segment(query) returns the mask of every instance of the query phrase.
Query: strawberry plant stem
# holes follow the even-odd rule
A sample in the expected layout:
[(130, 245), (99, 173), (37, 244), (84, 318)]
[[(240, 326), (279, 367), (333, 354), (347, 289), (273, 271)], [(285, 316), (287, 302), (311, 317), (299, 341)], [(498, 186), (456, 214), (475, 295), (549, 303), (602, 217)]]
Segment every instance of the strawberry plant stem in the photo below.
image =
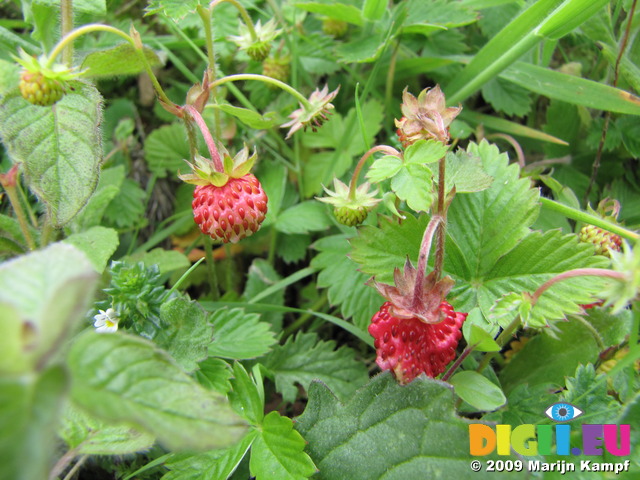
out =
[[(3, 177), (0, 181), (6, 192), (15, 214), (17, 218), (29, 250), (34, 250), (36, 246), (30, 232), (28, 222), (17, 193), (16, 182), (6, 181)], [(15, 166), (11, 169), (17, 171), (17, 165), (13, 165)]]
[(440, 217), (442, 221), (438, 226), (436, 252), (434, 270), (434, 276), (436, 281), (441, 278), (444, 259), (446, 235), (446, 216), (447, 208), (445, 205), (445, 178), (446, 168), (445, 155), (439, 161), (438, 201), (437, 209), (437, 213)]
[(544, 283), (534, 293), (531, 300), (531, 304), (535, 305), (541, 295), (549, 288), (553, 285), (565, 279), (586, 276), (596, 276), (616, 279), (621, 280), (625, 280), (625, 273), (614, 271), (615, 270), (592, 268), (580, 268), (578, 269), (570, 270), (557, 275)]
[(540, 197), (540, 201), (543, 207), (560, 213), (564, 215), (568, 218), (597, 226), (607, 230), (629, 240), (635, 240), (640, 239), (640, 235), (636, 232), (625, 228), (621, 226), (597, 216), (582, 211), (565, 205), (544, 197)]
[(448, 381), (448, 380), (471, 352), (474, 350), (478, 343), (466, 347), (465, 349), (451, 366), (443, 375), (441, 378), (442, 381)]
[(441, 224), (443, 218), (438, 215), (434, 215), (431, 219), (425, 230), (421, 244), (418, 261), (416, 278), (413, 296), (413, 301), (415, 305), (419, 305), (423, 293), (427, 262), (431, 248), (432, 240), (437, 227)]
[[(502, 348), (507, 342), (514, 334), (516, 330), (520, 327), (521, 321), (521, 317), (518, 315), (499, 335), (496, 339), (496, 343)], [(483, 357), (481, 361), (476, 370), (479, 374), (483, 371), (494, 357), (499, 353), (497, 352), (486, 352)]]
[(236, 0), (214, 0), (210, 3), (209, 8), (211, 13), (216, 6), (224, 2), (230, 3), (237, 8), (241, 15), (243, 19), (243, 21), (247, 27), (251, 36), (251, 38), (254, 43), (260, 41), (257, 35), (251, 18), (248, 14), (247, 10)]
[(204, 138), (216, 171), (220, 173), (224, 173), (224, 168), (222, 160), (206, 123), (196, 108), (191, 105), (186, 105), (184, 108), (193, 119), (199, 128)]
[[(61, 10), (61, 33), (60, 37), (63, 38), (71, 32), (73, 28), (73, 4), (72, 0), (61, 0), (60, 6)], [(73, 57), (73, 42), (67, 44), (63, 53), (63, 61), (68, 67), (72, 67)]]
[[(200, 5), (197, 7), (197, 11), (203, 23), (205, 34), (207, 54), (209, 73), (210, 71), (209, 81), (215, 81), (217, 76), (217, 71), (215, 61), (215, 54), (212, 30), (212, 24), (211, 19), (214, 3), (213, 1), (208, 10)], [(220, 113), (218, 109), (214, 109), (214, 125), (216, 137), (220, 138), (221, 134), (220, 117)], [(217, 94), (217, 86), (212, 86), (211, 91), (212, 95), (215, 101)]]
[(349, 191), (349, 199), (354, 200), (356, 192), (357, 186), (357, 181), (359, 174), (368, 158), (373, 154), (380, 151), (384, 152), (389, 155), (401, 157), (401, 153), (392, 147), (385, 145), (380, 145), (372, 148), (367, 151), (360, 159), (355, 168), (350, 182)]
[(209, 87), (212, 88), (230, 82), (248, 80), (255, 80), (270, 84), (282, 89), (290, 94), (298, 100), (305, 109), (312, 110), (313, 108), (309, 101), (299, 92), (294, 88), (287, 84), (278, 80), (263, 75), (255, 74), (237, 74), (223, 77), (209, 84)]

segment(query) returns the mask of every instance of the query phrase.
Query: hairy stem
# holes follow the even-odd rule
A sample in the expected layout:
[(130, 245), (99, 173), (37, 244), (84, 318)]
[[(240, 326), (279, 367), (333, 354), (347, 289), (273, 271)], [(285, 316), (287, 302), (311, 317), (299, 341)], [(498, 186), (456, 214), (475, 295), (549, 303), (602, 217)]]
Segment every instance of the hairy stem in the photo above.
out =
[(359, 174), (368, 158), (373, 154), (381, 151), (387, 153), (385, 154), (401, 157), (401, 153), (394, 148), (386, 145), (380, 145), (372, 148), (367, 151), (360, 159), (355, 168), (350, 182), (349, 193), (349, 197), (352, 201), (355, 197), (357, 186), (357, 181)]
[[(6, 192), (19, 224), (29, 250), (34, 250), (36, 247), (35, 243), (31, 235), (27, 218), (21, 204), (17, 191), (16, 182), (6, 181), (2, 178), (0, 181)], [(17, 166), (11, 168), (17, 168)]]
[(419, 304), (423, 291), (428, 257), (431, 249), (432, 240), (437, 227), (441, 224), (443, 218), (438, 215), (434, 215), (431, 219), (424, 233), (419, 254), (419, 258), (417, 268), (417, 273), (413, 296), (413, 300), (414, 304)]
[(199, 128), (204, 138), (211, 157), (211, 159), (217, 172), (222, 173), (224, 172), (224, 168), (222, 160), (206, 123), (196, 108), (191, 105), (186, 105), (185, 109), (187, 112), (193, 119)]
[[(209, 74), (209, 82), (215, 82), (217, 75), (217, 71), (215, 61), (215, 54), (211, 19), (213, 7), (213, 1), (209, 9), (199, 6), (197, 8), (197, 12), (202, 20), (205, 32), (205, 37), (210, 76)], [(219, 109), (214, 109), (215, 133), (218, 139), (221, 135), (220, 114)], [(211, 83), (209, 85), (213, 98), (217, 99), (217, 88), (215, 85), (211, 88)], [(202, 88), (206, 88), (204, 84)]]
[(306, 97), (289, 85), (285, 83), (267, 76), (256, 74), (237, 74), (223, 77), (209, 84), (210, 89), (211, 88), (221, 85), (225, 83), (246, 80), (252, 80), (261, 81), (278, 87), (295, 97), (302, 105), (306, 109), (310, 110), (312, 106)]
[(467, 346), (461, 354), (451, 366), (444, 374), (441, 378), (442, 381), (448, 381), (448, 380), (462, 363), (475, 348), (479, 344), (477, 343), (471, 346)]
[[(73, 4), (72, 0), (61, 0), (60, 6), (61, 10), (61, 38), (63, 38), (73, 30)], [(64, 50), (63, 57), (63, 61), (68, 67), (72, 67), (73, 57), (73, 43), (69, 43)]]
[(445, 190), (446, 158), (444, 155), (439, 161), (438, 199), (437, 214), (441, 217), (442, 221), (438, 227), (436, 252), (434, 268), (434, 276), (436, 281), (440, 279), (442, 274), (444, 259), (446, 235), (446, 222), (447, 208), (445, 204)]
[(584, 276), (596, 276), (616, 279), (619, 280), (625, 280), (626, 277), (624, 273), (615, 271), (614, 270), (594, 268), (580, 268), (578, 269), (570, 270), (557, 275), (544, 283), (534, 293), (531, 301), (532, 305), (535, 305), (542, 294), (552, 286), (557, 283), (566, 279)]

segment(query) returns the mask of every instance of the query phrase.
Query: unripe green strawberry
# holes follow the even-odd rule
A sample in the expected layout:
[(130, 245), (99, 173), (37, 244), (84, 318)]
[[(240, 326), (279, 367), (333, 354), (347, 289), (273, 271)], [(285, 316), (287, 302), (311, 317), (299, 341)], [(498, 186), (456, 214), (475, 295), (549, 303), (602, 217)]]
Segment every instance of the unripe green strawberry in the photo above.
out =
[(335, 207), (333, 213), (337, 220), (342, 224), (348, 226), (355, 226), (359, 225), (366, 219), (371, 208), (367, 207), (355, 207), (344, 206), (340, 207)]
[(592, 243), (596, 248), (596, 254), (608, 257), (610, 257), (610, 250), (621, 251), (622, 240), (620, 236), (593, 225), (586, 225), (581, 230), (579, 236), (581, 242), (586, 243)]
[(249, 57), (258, 62), (261, 62), (266, 59), (271, 49), (271, 43), (266, 41), (257, 41), (247, 48), (247, 53)]
[(331, 36), (335, 38), (339, 38), (343, 37), (346, 33), (348, 29), (348, 24), (344, 21), (331, 18), (325, 18), (322, 23), (322, 29), (324, 33)]
[(19, 86), (22, 97), (34, 105), (47, 106), (53, 105), (63, 97), (64, 93), (64, 88), (60, 81), (45, 77), (42, 72), (33, 72), (26, 70), (22, 71)]
[[(282, 57), (270, 57), (265, 59), (263, 63), (263, 74), (271, 78), (284, 82), (288, 81), (290, 73), (290, 58), (286, 56)], [(277, 89), (278, 87), (268, 84), (269, 88), (273, 89)]]

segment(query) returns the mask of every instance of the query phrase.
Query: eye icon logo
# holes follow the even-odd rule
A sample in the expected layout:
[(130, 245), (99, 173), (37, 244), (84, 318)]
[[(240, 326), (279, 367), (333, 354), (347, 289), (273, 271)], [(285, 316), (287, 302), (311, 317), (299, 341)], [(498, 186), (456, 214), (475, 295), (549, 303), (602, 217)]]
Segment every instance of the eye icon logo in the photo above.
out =
[(549, 418), (557, 422), (567, 422), (573, 420), (583, 414), (583, 411), (576, 407), (570, 404), (561, 402), (552, 405), (548, 407), (545, 413)]

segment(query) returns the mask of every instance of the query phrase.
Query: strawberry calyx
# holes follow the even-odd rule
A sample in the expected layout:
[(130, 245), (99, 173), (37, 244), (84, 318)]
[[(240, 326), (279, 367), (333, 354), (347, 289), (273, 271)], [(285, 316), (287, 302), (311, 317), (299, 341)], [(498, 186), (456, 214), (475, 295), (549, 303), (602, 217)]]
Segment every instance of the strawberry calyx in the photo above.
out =
[(186, 162), (190, 167), (193, 173), (178, 175), (180, 179), (187, 183), (204, 186), (205, 185), (213, 185), (217, 187), (221, 187), (227, 184), (230, 179), (235, 178), (241, 178), (250, 172), (257, 159), (257, 155), (256, 150), (250, 155), (246, 144), (233, 158), (224, 146), (218, 145), (218, 151), (221, 155), (224, 169), (222, 172), (217, 171), (213, 161), (198, 154), (195, 155), (194, 163)]

